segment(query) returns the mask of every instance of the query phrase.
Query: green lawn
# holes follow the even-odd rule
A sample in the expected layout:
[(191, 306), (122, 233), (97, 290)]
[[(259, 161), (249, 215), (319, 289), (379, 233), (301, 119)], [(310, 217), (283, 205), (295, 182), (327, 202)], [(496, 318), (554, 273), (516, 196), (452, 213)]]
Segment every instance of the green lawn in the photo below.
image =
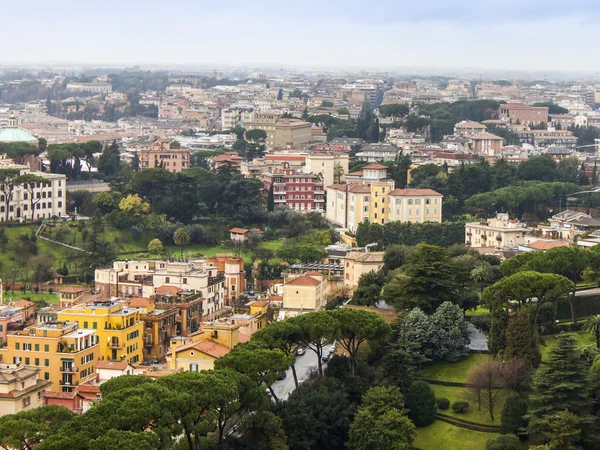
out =
[(414, 447), (421, 450), (484, 450), (487, 440), (497, 438), (498, 434), (473, 431), (459, 427), (438, 420), (429, 426), (417, 429), (417, 437), (414, 443)]
[(468, 401), (470, 405), (468, 411), (462, 414), (455, 413), (451, 407), (446, 410), (438, 410), (438, 412), (456, 417), (457, 418), (483, 424), (500, 425), (500, 414), (508, 393), (506, 390), (499, 391), (497, 405), (494, 410), (495, 420), (492, 421), (488, 411), (483, 409), (480, 412), (473, 400), (465, 396), (467, 392), (467, 388), (436, 385), (430, 384), (431, 387), (435, 393), (437, 399), (444, 397), (450, 400), (451, 405), (456, 401)]
[(483, 354), (471, 353), (468, 357), (460, 361), (454, 363), (450, 362), (442, 361), (431, 363), (415, 374), (417, 376), (431, 379), (448, 381), (453, 382), (464, 382), (467, 374), (470, 368), (479, 361), (488, 359), (492, 359), (492, 355), (488, 354)]
[(4, 301), (8, 302), (15, 301), (25, 298), (29, 298), (33, 302), (42, 300), (50, 304), (58, 304), (59, 300), (58, 294), (54, 293), (41, 293), (29, 292), (23, 293), (19, 291), (15, 292), (11, 291), (9, 292), (4, 292)]
[[(547, 335), (542, 337), (544, 345), (540, 345), (540, 349), (542, 356), (542, 360), (545, 360), (548, 356), (549, 352), (556, 344), (557, 339), (559, 335)], [(579, 348), (590, 345), (595, 346), (595, 337), (590, 333), (580, 331), (578, 332), (570, 332), (569, 334), (573, 335), (577, 339)]]
[(482, 306), (480, 306), (474, 310), (468, 310), (465, 315), (468, 316), (477, 316), (487, 314), (490, 312), (489, 309), (486, 308)]

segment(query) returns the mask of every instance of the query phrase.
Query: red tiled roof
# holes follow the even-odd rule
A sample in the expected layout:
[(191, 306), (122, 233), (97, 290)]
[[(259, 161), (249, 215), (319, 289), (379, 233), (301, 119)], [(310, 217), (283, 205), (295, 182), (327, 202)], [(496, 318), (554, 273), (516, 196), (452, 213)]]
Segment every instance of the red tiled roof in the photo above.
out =
[(538, 240), (529, 244), (528, 247), (535, 250), (541, 250), (543, 251), (558, 247), (568, 246), (568, 243), (559, 241), (550, 241)]
[(248, 232), (249, 230), (243, 228), (239, 228), (235, 227), (231, 229), (230, 228), (229, 232), (232, 233), (244, 234)]
[(240, 343), (249, 342), (251, 338), (248, 336), (243, 334), (239, 334), (238, 338), (238, 342)]
[(307, 275), (305, 275), (293, 279), (287, 283), (286, 282), (287, 285), (300, 286), (316, 286), (320, 284), (321, 282)]
[(44, 391), (42, 394), (43, 397), (46, 398), (67, 399), (70, 400), (74, 399), (77, 395), (77, 392), (73, 391), (74, 392), (62, 392)]
[(441, 197), (443, 195), (431, 189), (413, 189), (409, 188), (407, 189), (396, 189), (392, 191), (387, 195), (392, 196), (401, 196), (399, 197), (408, 196), (437, 196)]
[(212, 341), (208, 340), (204, 340), (199, 342), (192, 347), (199, 351), (215, 358), (219, 358), (229, 353), (230, 349), (226, 346), (222, 344)]
[(58, 292), (61, 293), (78, 293), (83, 292), (87, 290), (89, 290), (82, 286), (66, 286), (64, 287), (59, 289)]
[(163, 285), (156, 288), (155, 289), (155, 293), (161, 295), (166, 295), (171, 294), (169, 295), (174, 295), (182, 291), (179, 287), (175, 286), (165, 285)]
[(28, 307), (35, 306), (35, 303), (29, 301), (25, 299), (21, 299), (14, 302), (14, 306), (26, 308)]
[(145, 308), (149, 306), (150, 302), (151, 301), (147, 298), (143, 297), (134, 297), (129, 300), (129, 306), (133, 308)]

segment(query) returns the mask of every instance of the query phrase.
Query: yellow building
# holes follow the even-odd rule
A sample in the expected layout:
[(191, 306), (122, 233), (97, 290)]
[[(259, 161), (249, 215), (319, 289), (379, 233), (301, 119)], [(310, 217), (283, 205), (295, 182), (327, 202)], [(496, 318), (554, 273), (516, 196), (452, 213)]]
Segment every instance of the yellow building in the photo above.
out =
[(239, 325), (228, 322), (217, 321), (204, 326), (202, 330), (191, 335), (187, 336), (179, 336), (171, 338), (171, 342), (170, 349), (167, 355), (167, 365), (168, 369), (180, 371), (193, 371), (212, 370), (214, 367), (214, 361), (219, 358), (227, 354), (239, 341)]
[(343, 258), (344, 272), (344, 285), (353, 291), (358, 287), (358, 281), (362, 275), (373, 271), (377, 272), (382, 268), (384, 260), (384, 252), (350, 252)]
[(23, 364), (40, 368), (40, 377), (52, 383), (50, 390), (58, 392), (71, 392), (76, 385), (95, 377), (95, 366), (99, 353), (98, 337), (94, 329), (82, 329), (74, 322), (58, 321), (32, 326), (8, 335), (6, 347), (0, 349), (0, 353), (3, 364)]
[(435, 222), (441, 222), (442, 218), (442, 205), (443, 195), (431, 189), (408, 189), (398, 189), (391, 191), (388, 195), (388, 217), (389, 221), (397, 221), (414, 223)]
[(129, 307), (124, 303), (117, 303), (109, 301), (98, 301), (85, 305), (81, 305), (58, 312), (58, 320), (75, 322), (84, 330), (93, 329), (97, 334), (100, 346), (98, 357), (105, 360), (124, 360), (131, 364), (140, 364), (143, 359), (143, 345), (144, 323), (141, 319), (139, 309)]
[(286, 317), (294, 316), (305, 312), (318, 311), (325, 308), (327, 300), (327, 279), (317, 272), (308, 271), (306, 274), (298, 276), (294, 278), (288, 278), (283, 287), (283, 305), (282, 309)]
[(14, 414), (41, 406), (43, 402), (42, 392), (50, 386), (51, 382), (39, 379), (39, 369), (18, 364), (0, 364), (0, 416)]

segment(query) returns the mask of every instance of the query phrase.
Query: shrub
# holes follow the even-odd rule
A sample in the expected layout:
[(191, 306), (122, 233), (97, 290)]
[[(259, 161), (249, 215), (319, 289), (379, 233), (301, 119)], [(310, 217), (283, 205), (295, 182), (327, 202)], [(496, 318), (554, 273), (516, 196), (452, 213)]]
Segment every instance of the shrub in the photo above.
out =
[(521, 450), (521, 443), (518, 437), (510, 434), (505, 434), (507, 435), (502, 435), (495, 439), (489, 439), (486, 443), (485, 450)]
[(491, 322), (491, 313), (486, 313), (480, 315), (468, 317), (468, 320), (476, 327), (486, 333), (490, 332)]
[(446, 410), (450, 407), (450, 403), (449, 399), (445, 398), (438, 398), (437, 400), (436, 398), (437, 406), (438, 408), (442, 410)]
[(465, 401), (457, 401), (452, 404), (452, 409), (454, 412), (462, 414), (467, 412), (469, 405), (469, 403)]
[(429, 425), (435, 421), (435, 416), (437, 409), (435, 395), (429, 384), (421, 380), (417, 380), (412, 383), (406, 397), (406, 406), (409, 410), (408, 415), (409, 419), (417, 426), (420, 427)]
[(501, 433), (504, 434), (525, 435), (528, 421), (525, 417), (528, 410), (528, 402), (516, 394), (511, 394), (506, 400), (501, 413)]

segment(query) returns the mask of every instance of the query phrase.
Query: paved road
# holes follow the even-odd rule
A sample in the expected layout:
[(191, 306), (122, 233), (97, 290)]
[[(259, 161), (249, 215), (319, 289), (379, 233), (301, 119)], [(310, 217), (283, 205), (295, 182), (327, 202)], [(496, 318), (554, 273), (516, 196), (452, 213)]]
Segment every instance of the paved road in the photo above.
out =
[[(318, 365), (316, 353), (309, 349), (307, 349), (304, 355), (296, 357), (296, 370), (299, 383), (301, 383), (309, 378), (311, 371), (318, 370)], [(294, 391), (295, 387), (294, 381), (291, 369), (288, 369), (286, 379), (278, 381), (271, 386), (279, 400), (286, 400), (289, 395)], [(326, 346), (324, 351), (328, 352), (328, 346)], [(323, 363), (324, 368), (327, 363)]]
[(600, 295), (600, 288), (591, 288), (593, 289), (589, 289), (578, 291), (575, 293), (576, 297), (585, 296), (591, 296)]

